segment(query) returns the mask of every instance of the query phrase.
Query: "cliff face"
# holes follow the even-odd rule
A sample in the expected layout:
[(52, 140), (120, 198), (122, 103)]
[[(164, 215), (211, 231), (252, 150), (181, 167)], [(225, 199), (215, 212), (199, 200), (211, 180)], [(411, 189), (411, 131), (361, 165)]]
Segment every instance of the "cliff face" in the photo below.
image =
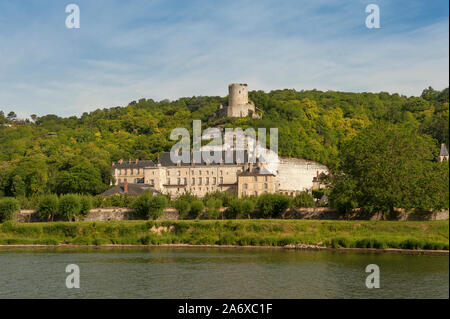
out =
[(307, 189), (311, 189), (313, 185), (313, 178), (319, 174), (324, 173), (328, 174), (328, 169), (326, 166), (316, 162), (302, 159), (292, 158), (280, 158), (278, 165), (278, 171), (277, 178), (279, 185), (278, 189), (281, 191), (301, 191)]

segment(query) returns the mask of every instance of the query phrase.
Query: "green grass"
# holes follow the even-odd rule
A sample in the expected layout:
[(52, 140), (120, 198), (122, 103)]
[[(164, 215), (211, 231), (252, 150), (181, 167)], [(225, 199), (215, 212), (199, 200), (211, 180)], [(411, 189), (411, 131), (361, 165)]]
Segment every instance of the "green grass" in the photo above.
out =
[[(66, 244), (92, 245), (113, 244), (147, 245), (152, 244), (237, 245), (283, 246), (290, 244), (309, 244), (337, 248), (341, 247), (350, 248), (384, 248), (427, 249), (431, 250), (442, 249), (449, 250), (449, 221), (443, 221), (326, 221), (296, 220), (222, 220), (217, 221), (205, 220), (189, 221), (128, 221), (82, 222), (26, 223), (19, 223), (7, 222), (0, 225), (0, 244), (45, 244), (49, 245)], [(155, 231), (160, 228), (159, 232)]]

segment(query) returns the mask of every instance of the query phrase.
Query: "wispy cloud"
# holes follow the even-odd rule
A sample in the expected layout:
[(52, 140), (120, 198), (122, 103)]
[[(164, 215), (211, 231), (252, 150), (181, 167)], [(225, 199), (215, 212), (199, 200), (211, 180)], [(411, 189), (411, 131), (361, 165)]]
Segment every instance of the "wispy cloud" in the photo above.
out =
[[(36, 11), (26, 9), (24, 4), (0, 4), (0, 109), (17, 111), (19, 115), (40, 114), (76, 115), (99, 108), (123, 105), (143, 97), (158, 99), (197, 95), (225, 95), (228, 82), (247, 82), (251, 89), (269, 90), (281, 88), (312, 89), (354, 91), (385, 91), (417, 96), (428, 85), (441, 89), (448, 86), (449, 46), (448, 15), (442, 14), (442, 7), (448, 9), (448, 3), (430, 7), (425, 1), (420, 5), (402, 1), (394, 6), (389, 2), (380, 0), (382, 29), (368, 30), (364, 27), (366, 1), (220, 1), (133, 1), (129, 3), (105, 1), (78, 1), (81, 11), (81, 30), (67, 30), (64, 26), (65, 14), (62, 2), (50, 1), (41, 8), (35, 1), (28, 1)], [(17, 21), (30, 21), (26, 25)]]

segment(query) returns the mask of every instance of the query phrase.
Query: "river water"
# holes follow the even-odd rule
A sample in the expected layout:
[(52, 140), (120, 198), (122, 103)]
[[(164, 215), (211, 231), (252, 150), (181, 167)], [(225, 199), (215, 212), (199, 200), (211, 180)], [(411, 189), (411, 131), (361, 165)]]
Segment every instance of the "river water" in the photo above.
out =
[[(449, 256), (413, 255), (327, 251), (305, 251), (256, 249), (160, 248), (138, 249), (64, 249), (28, 250), (7, 248), (0, 250), (0, 298), (449, 298)], [(66, 284), (66, 268), (67, 264), (77, 264), (80, 270), (80, 288), (67, 289)], [(377, 264), (380, 270), (380, 288), (368, 289), (365, 284), (368, 275), (365, 271), (367, 264)]]

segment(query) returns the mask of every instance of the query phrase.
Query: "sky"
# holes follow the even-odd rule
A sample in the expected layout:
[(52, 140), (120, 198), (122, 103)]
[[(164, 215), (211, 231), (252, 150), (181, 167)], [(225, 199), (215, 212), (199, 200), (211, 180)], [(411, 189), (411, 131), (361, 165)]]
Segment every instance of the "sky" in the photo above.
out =
[[(226, 96), (228, 83), (248, 83), (250, 90), (311, 89), (353, 92), (386, 92), (418, 96), (428, 85), (440, 90), (449, 86), (449, 5), (447, 0), (420, 1), (402, 0), (377, 1), (343, 0), (313, 1), (291, 0), (128, 0), (75, 0), (71, 1), (51, 0), (25, 0), (19, 1), (1, 0), (0, 5), (0, 110), (5, 112), (14, 111), (23, 118), (33, 114), (41, 115), (77, 116), (96, 109), (127, 105), (131, 101), (143, 98), (158, 100), (194, 96)], [(80, 29), (67, 29), (65, 22), (68, 15), (64, 9), (71, 3), (78, 5), (80, 12)], [(365, 7), (372, 3), (380, 7), (380, 28), (367, 29)]]

